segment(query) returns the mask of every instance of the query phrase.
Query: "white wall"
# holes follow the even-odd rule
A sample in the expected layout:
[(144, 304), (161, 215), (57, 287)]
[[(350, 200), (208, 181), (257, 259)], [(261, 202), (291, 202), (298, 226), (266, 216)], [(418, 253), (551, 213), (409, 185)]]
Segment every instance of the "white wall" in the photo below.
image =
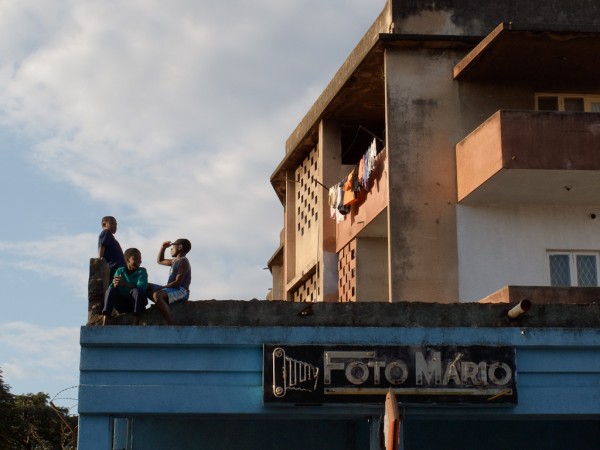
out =
[[(547, 250), (593, 250), (600, 251), (600, 207), (582, 206), (577, 207), (525, 205), (493, 206), (473, 206), (457, 205), (457, 234), (459, 265), (459, 298), (461, 302), (478, 300), (507, 285), (549, 286)], [(590, 217), (593, 212), (598, 216), (595, 220)]]

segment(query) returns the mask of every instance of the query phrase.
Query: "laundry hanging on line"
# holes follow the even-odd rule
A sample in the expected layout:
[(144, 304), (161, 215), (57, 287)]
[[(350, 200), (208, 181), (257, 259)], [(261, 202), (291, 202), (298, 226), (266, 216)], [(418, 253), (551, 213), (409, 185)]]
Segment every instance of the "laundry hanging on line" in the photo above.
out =
[(360, 193), (369, 191), (369, 186), (370, 178), (377, 162), (377, 157), (378, 153), (375, 138), (355, 167), (346, 177), (329, 189), (328, 197), (328, 201), (330, 208), (330, 215), (339, 223), (344, 220), (345, 215), (350, 211), (350, 206), (358, 201)]

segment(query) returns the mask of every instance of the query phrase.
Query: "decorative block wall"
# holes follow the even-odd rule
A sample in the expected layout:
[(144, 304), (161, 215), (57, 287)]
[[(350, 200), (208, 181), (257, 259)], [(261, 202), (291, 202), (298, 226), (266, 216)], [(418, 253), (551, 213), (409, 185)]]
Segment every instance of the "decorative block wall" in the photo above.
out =
[(301, 241), (311, 228), (316, 226), (318, 218), (317, 200), (318, 190), (317, 192), (318, 184), (313, 180), (317, 178), (317, 167), (318, 161), (317, 150), (315, 147), (311, 152), (297, 169), (295, 173), (296, 195), (296, 225), (297, 239)]
[(308, 279), (296, 289), (293, 294), (293, 302), (316, 302), (318, 298), (318, 288), (316, 270), (309, 279)]
[(338, 261), (339, 287), (339, 302), (356, 302), (356, 241), (355, 239), (351, 241), (340, 251)]

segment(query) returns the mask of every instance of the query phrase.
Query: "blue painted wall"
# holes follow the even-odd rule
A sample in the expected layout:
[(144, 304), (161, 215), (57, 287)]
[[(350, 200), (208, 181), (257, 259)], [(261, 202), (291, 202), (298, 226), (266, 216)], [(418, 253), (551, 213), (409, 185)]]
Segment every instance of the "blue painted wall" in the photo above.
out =
[[(600, 329), (450, 328), (302, 327), (136, 327), (115, 326), (111, 327), (83, 327), (81, 331), (81, 352), (79, 406), (80, 422), (80, 449), (111, 449), (113, 417), (130, 417), (133, 424), (133, 449), (189, 448), (218, 449), (221, 439), (243, 438), (246, 448), (280, 448), (282, 436), (292, 436), (287, 448), (346, 448), (353, 442), (361, 448), (376, 448), (377, 420), (383, 409), (376, 406), (352, 405), (299, 407), (289, 406), (265, 406), (262, 402), (262, 343), (299, 344), (434, 345), (507, 345), (516, 346), (519, 405), (512, 407), (401, 407), (405, 416), (406, 448), (418, 448), (425, 443), (418, 440), (433, 433), (423, 434), (432, 420), (440, 424), (456, 421), (444, 436), (462, 437), (471, 420), (477, 420), (484, 428), (498, 432), (506, 420), (531, 421), (542, 431), (549, 420), (578, 420), (573, 432), (583, 444), (595, 433), (587, 426), (600, 420)], [(181, 441), (170, 447), (164, 447), (164, 439)], [(314, 447), (315, 438), (322, 443), (320, 447)], [(540, 431), (540, 438), (550, 434)], [(512, 440), (520, 438), (510, 434)]]

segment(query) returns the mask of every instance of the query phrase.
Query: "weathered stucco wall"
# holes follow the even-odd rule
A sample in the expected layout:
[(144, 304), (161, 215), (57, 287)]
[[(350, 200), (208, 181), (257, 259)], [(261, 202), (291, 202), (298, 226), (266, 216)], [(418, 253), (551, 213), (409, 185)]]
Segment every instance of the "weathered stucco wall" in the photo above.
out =
[[(530, 312), (516, 320), (509, 319), (506, 314), (512, 306), (507, 304), (479, 303), (448, 304), (416, 302), (379, 302), (333, 303), (322, 302), (310, 304), (279, 301), (202, 300), (175, 304), (170, 307), (176, 325), (187, 326), (216, 327), (368, 327), (496, 327), (504, 328), (519, 327), (600, 327), (600, 303), (571, 305), (567, 304), (544, 304), (534, 305)], [(141, 325), (164, 325), (164, 321), (156, 307), (152, 305), (141, 318)], [(132, 314), (123, 314), (111, 320), (111, 325), (130, 325)]]
[(485, 35), (501, 22), (511, 22), (517, 26), (534, 29), (539, 28), (562, 30), (600, 31), (600, 3), (595, 0), (496, 0), (492, 2), (485, 2), (470, 0), (391, 0), (396, 32), (405, 33), (430, 34)]
[(458, 300), (455, 205), (456, 199), (456, 171), (454, 146), (462, 134), (456, 84), (451, 76), (452, 68), (463, 53), (449, 50), (405, 50), (387, 48), (385, 57), (387, 116), (388, 162), (390, 177), (389, 204), (389, 254), (391, 271), (390, 298), (396, 301), (412, 300), (419, 301), (453, 302)]
[(357, 266), (356, 301), (361, 302), (370, 301), (389, 302), (388, 249), (388, 243), (387, 238), (371, 237), (366, 238), (358, 238), (356, 248)]

